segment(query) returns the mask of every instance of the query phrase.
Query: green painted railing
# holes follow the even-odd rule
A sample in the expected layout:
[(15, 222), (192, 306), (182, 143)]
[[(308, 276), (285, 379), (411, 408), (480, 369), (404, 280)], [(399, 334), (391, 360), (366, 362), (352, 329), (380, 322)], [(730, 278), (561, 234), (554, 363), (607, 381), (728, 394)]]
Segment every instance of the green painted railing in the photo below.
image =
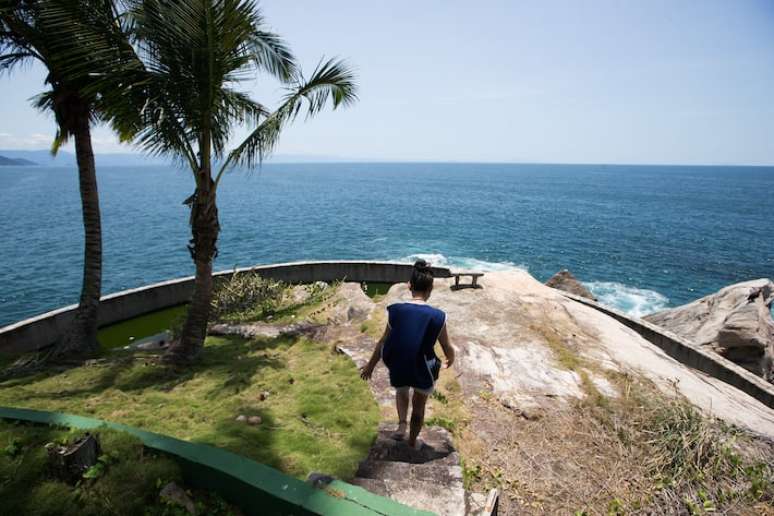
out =
[(0, 407), (0, 418), (88, 430), (106, 427), (126, 432), (139, 438), (146, 447), (170, 455), (180, 463), (186, 483), (191, 486), (214, 491), (248, 515), (359, 515), (432, 516), (429, 512), (414, 509), (341, 481), (335, 480), (323, 488), (316, 488), (310, 484), (284, 474), (274, 469), (241, 456), (209, 445), (193, 443), (127, 426), (97, 419), (61, 413), (18, 408)]

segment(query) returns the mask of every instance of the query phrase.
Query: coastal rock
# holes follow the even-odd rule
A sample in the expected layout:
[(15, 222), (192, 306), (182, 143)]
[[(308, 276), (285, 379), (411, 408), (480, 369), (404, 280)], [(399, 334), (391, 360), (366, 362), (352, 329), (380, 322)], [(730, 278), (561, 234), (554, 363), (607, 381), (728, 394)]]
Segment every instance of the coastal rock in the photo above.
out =
[(561, 290), (596, 301), (597, 300), (589, 290), (579, 281), (574, 276), (570, 271), (565, 269), (560, 271), (550, 278), (546, 283), (547, 286)]
[(293, 304), (299, 305), (304, 303), (308, 301), (311, 297), (311, 293), (309, 287), (305, 285), (296, 285), (291, 287), (289, 291), (289, 297)]
[[(447, 331), (457, 359), (452, 367), (441, 371), (435, 394), (428, 404), (427, 421), (438, 421), (453, 429), (461, 412), (466, 417), (464, 430), (454, 434), (452, 442), (466, 458), (465, 468), (475, 476), (488, 470), (509, 480), (501, 495), (500, 514), (566, 514), (575, 506), (596, 504), (603, 514), (610, 501), (607, 495), (590, 503), (601, 485), (616, 485), (618, 493), (632, 489), (634, 474), (650, 486), (648, 466), (641, 468), (643, 454), (655, 453), (667, 459), (672, 451), (659, 441), (642, 445), (629, 445), (649, 438), (649, 423), (661, 417), (684, 418), (684, 412), (675, 409), (687, 401), (705, 415), (745, 429), (765, 436), (760, 445), (768, 464), (774, 448), (765, 448), (774, 436), (774, 410), (738, 388), (680, 362), (618, 320), (540, 283), (524, 270), (490, 271), (481, 279), (482, 289), (452, 290), (453, 279), (436, 279), (429, 303), (447, 313)], [(353, 483), (412, 506), (450, 515), (465, 505), (461, 500), (439, 505), (435, 492), (447, 502), (452, 499), (442, 480), (462, 471), (436, 467), (443, 460), (428, 456), (416, 465), (406, 444), (377, 440), (368, 459), (361, 464)], [(395, 284), (376, 304), (368, 325), (331, 324), (323, 336), (361, 368), (371, 355), (386, 318), (386, 305), (411, 299), (406, 283)], [(394, 395), (385, 366), (380, 361), (368, 384), (389, 422), (384, 428), (391, 434), (395, 428)], [(427, 506), (417, 493), (417, 485), (434, 500)], [(431, 483), (423, 482), (429, 470), (441, 473)], [(645, 511), (654, 514), (670, 513), (664, 506)], [(565, 489), (567, 494), (559, 501), (552, 495)], [(420, 435), (427, 445), (428, 428)], [(473, 480), (471, 489), (478, 489), (483, 485)], [(475, 507), (468, 492), (467, 508)], [(440, 449), (434, 442), (426, 451)]]
[[(543, 285), (524, 270), (488, 272), (481, 280), (483, 289), (451, 290), (452, 279), (436, 279), (430, 303), (446, 312), (449, 337), (456, 350), (456, 361), (451, 371), (463, 392), (470, 399), (486, 398), (496, 400), (498, 405), (515, 409), (521, 414), (549, 414), (566, 409), (575, 400), (587, 397), (590, 389), (608, 398), (620, 396), (618, 385), (610, 380), (620, 374), (644, 377), (666, 395), (679, 394), (706, 413), (774, 438), (774, 412), (752, 397), (719, 379), (704, 374), (674, 359), (633, 330), (601, 312), (566, 297), (556, 290)], [(406, 284), (395, 284), (377, 305), (376, 314), (389, 304), (411, 299)], [(370, 338), (361, 343), (353, 341), (346, 343), (348, 353), (363, 360), (369, 356), (374, 344)], [(393, 401), (384, 396), (385, 407)]]
[(373, 301), (366, 295), (359, 283), (343, 283), (338, 288), (336, 294), (336, 303), (331, 316), (331, 322), (338, 323), (342, 323), (361, 322), (368, 318), (375, 305)]
[(770, 308), (774, 299), (774, 282), (768, 279), (758, 279), (728, 286), (715, 293), (685, 305), (646, 316), (645, 319), (697, 344), (721, 355), (733, 361), (758, 375), (770, 378), (772, 357), (774, 353), (774, 321), (771, 316)]

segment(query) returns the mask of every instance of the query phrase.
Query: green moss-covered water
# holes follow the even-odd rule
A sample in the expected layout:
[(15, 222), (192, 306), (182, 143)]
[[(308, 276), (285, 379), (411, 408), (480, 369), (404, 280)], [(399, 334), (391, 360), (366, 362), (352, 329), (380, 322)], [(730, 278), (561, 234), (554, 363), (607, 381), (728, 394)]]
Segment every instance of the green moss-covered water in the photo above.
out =
[(118, 348), (126, 346), (137, 340), (169, 330), (172, 326), (186, 314), (187, 304), (178, 306), (154, 312), (125, 321), (101, 328), (98, 333), (98, 340), (104, 350)]

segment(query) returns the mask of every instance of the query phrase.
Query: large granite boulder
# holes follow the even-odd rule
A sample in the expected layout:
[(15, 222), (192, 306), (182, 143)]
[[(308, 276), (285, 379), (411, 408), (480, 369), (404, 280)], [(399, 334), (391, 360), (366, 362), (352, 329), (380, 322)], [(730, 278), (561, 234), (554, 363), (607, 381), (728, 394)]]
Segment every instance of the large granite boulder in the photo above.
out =
[(758, 279), (728, 286), (715, 293), (685, 305), (646, 316), (646, 320), (663, 327), (697, 344), (720, 354), (753, 372), (769, 379), (772, 375), (771, 364), (774, 353), (774, 321), (771, 316), (770, 308), (774, 299), (774, 282), (768, 279)]
[(550, 278), (546, 283), (547, 286), (561, 290), (596, 301), (596, 299), (590, 291), (579, 281), (574, 276), (570, 271), (565, 269), (560, 271)]

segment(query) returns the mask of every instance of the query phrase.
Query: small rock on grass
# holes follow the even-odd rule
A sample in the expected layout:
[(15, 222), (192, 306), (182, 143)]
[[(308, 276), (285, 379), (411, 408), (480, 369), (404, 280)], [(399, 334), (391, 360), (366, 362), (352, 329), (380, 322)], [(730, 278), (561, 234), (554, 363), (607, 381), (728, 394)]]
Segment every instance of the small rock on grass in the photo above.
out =
[(159, 497), (165, 502), (172, 505), (183, 507), (189, 514), (196, 515), (196, 508), (194, 502), (186, 492), (174, 482), (170, 482), (162, 488)]
[(245, 422), (247, 421), (247, 417), (244, 415), (240, 414), (234, 419), (238, 422)]
[(260, 401), (264, 401), (269, 397), (270, 393), (268, 391), (264, 391), (260, 393), (259, 397)]
[(262, 420), (263, 419), (259, 416), (252, 416), (247, 419), (249, 425), (255, 426), (261, 424)]

